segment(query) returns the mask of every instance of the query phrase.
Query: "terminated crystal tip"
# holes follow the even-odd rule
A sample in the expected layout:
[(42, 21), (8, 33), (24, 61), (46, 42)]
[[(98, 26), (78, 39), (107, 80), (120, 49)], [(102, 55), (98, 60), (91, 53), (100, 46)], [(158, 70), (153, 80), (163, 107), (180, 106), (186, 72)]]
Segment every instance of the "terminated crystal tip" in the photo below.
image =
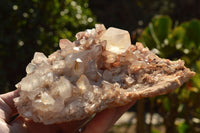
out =
[(114, 53), (119, 54), (124, 53), (128, 48), (131, 44), (130, 36), (128, 31), (116, 28), (110, 27), (100, 38), (101, 41), (105, 40), (107, 41), (106, 50), (107, 50)]

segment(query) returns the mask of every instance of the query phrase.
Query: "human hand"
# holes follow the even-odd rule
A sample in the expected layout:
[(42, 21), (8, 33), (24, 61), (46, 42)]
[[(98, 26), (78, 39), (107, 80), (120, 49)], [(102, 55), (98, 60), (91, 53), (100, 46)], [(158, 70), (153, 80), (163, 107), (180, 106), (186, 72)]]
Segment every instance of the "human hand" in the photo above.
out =
[[(52, 133), (74, 133), (79, 132), (79, 130), (83, 124), (86, 120), (67, 122), (59, 124), (45, 125), (41, 123), (36, 123), (30, 120), (27, 120), (19, 116), (13, 120), (11, 120), (13, 116), (17, 114), (17, 111), (14, 105), (13, 98), (17, 97), (19, 95), (18, 94), (17, 90), (4, 94), (0, 95), (0, 133)], [(124, 106), (123, 106), (110, 109), (107, 109), (99, 113), (97, 113), (95, 117), (85, 125), (83, 131), (80, 132), (84, 133), (104, 133), (108, 131), (108, 129), (112, 127), (116, 121), (120, 118), (122, 114), (128, 110), (135, 102), (133, 102)]]

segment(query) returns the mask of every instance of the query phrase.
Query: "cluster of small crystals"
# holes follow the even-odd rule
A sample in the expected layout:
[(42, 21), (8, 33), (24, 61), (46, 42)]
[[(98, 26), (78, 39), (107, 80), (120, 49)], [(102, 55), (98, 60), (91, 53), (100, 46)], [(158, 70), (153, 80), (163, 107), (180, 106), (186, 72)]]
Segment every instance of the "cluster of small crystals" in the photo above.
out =
[[(20, 96), (14, 100), (20, 114), (21, 115), (27, 118), (32, 119), (36, 122), (42, 122), (45, 124), (49, 124), (66, 121), (82, 119), (96, 112), (98, 112), (108, 107), (122, 105), (130, 102), (132, 98), (130, 94), (127, 98), (127, 93), (133, 92), (140, 88), (144, 89), (160, 81), (164, 80), (162, 74), (169, 75), (185, 68), (182, 61), (173, 62), (160, 59), (141, 44), (131, 45), (129, 32), (114, 28), (105, 29), (104, 25), (96, 25), (95, 29), (87, 30), (76, 34), (77, 41), (71, 42), (66, 39), (61, 39), (59, 45), (61, 49), (56, 51), (47, 58), (43, 53), (36, 52), (33, 59), (26, 68), (27, 76), (20, 81), (16, 86), (20, 92)], [(178, 75), (184, 75), (180, 71)], [(158, 72), (157, 68), (162, 68)]]

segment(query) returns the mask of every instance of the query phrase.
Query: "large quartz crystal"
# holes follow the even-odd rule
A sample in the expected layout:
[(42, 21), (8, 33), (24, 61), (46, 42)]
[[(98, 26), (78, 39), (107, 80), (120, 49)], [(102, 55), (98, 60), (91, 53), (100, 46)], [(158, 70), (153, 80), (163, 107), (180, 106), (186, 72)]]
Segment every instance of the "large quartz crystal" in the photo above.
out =
[(112, 28), (112, 27), (107, 30), (106, 31), (100, 38), (102, 40), (106, 40), (107, 44), (106, 45), (106, 50), (110, 51), (111, 52), (119, 54), (125, 52), (131, 44), (130, 36), (128, 32), (128, 31), (123, 30), (115, 28)]
[(46, 57), (43, 53), (36, 52), (31, 62), (27, 65), (26, 69), (27, 75), (15, 86), (18, 88), (20, 96), (14, 99), (17, 108), (20, 115), (26, 118), (31, 119), (36, 122), (41, 122), (45, 124), (50, 124), (83, 119), (103, 110), (109, 108), (124, 105), (140, 98), (164, 94), (169, 92), (180, 86), (192, 77), (195, 73), (186, 68), (183, 61), (179, 60), (175, 61), (171, 61), (167, 59), (162, 59), (157, 56), (146, 48), (145, 49), (141, 43), (136, 43), (136, 45), (131, 45), (130, 36), (127, 31), (115, 28), (105, 29), (104, 25), (96, 25), (95, 29), (87, 30), (76, 34), (77, 41), (71, 42), (66, 39), (61, 39), (59, 45), (61, 49)]

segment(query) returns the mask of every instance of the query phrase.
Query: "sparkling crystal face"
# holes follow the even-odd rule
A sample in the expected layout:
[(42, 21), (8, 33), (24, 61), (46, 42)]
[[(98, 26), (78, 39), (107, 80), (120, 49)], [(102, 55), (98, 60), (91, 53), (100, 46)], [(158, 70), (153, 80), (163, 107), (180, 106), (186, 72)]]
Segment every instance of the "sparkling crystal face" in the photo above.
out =
[(192, 72), (184, 66), (184, 62), (180, 60), (176, 61), (172, 61), (160, 58), (146, 48), (145, 49), (141, 43), (136, 43), (136, 45), (131, 45), (130, 36), (128, 31), (114, 28), (105, 29), (104, 25), (98, 25), (93, 29), (84, 31), (76, 34), (77, 41), (71, 42), (66, 39), (61, 39), (59, 45), (61, 49), (56, 51), (47, 57), (42, 53), (36, 52), (33, 59), (26, 68), (27, 75), (16, 85), (21, 96), (14, 99), (14, 101), (20, 115), (28, 119), (32, 119), (36, 122), (42, 122), (45, 124), (50, 124), (83, 119), (90, 116), (94, 113), (99, 112), (106, 108), (124, 105), (136, 99), (164, 94), (180, 86), (190, 78), (194, 76), (194, 72)]
[(120, 54), (126, 51), (131, 44), (130, 36), (128, 32), (129, 31), (123, 30), (116, 28), (115, 28), (112, 27), (107, 30), (106, 31), (100, 38), (100, 40), (106, 40), (107, 42), (106, 46), (106, 50), (110, 51), (111, 52), (118, 54)]

